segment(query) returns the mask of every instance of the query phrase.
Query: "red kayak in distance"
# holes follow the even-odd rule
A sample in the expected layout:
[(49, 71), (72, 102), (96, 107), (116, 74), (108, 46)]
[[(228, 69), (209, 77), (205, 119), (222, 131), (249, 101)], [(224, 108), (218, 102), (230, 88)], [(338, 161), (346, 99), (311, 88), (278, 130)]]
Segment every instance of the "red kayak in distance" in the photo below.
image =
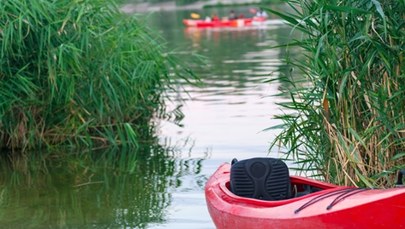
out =
[(266, 17), (254, 17), (252, 18), (243, 18), (230, 20), (228, 19), (213, 20), (193, 19), (183, 19), (183, 24), (188, 27), (237, 27), (250, 26), (256, 24), (264, 23), (267, 19)]
[[(278, 171), (270, 166), (267, 171), (275, 172), (274, 179), (278, 179), (277, 187), (273, 187), (269, 179), (264, 182), (264, 189), (271, 193), (267, 196), (250, 189), (253, 183), (259, 183), (263, 181), (262, 175), (256, 172), (255, 168), (266, 169), (259, 161), (245, 163), (251, 163), (246, 171), (252, 168), (250, 172), (244, 172), (244, 168), (236, 170), (233, 179), (239, 179), (243, 184), (238, 186), (234, 180), (231, 185), (231, 165), (226, 163), (219, 167), (215, 173), (211, 176), (206, 184), (205, 193), (207, 205), (211, 218), (218, 229), (240, 229), (263, 228), (275, 228), (279, 229), (304, 228), (316, 229), (325, 228), (362, 228), (366, 229), (383, 228), (405, 228), (405, 187), (385, 189), (367, 189), (351, 187), (338, 186), (299, 176), (289, 176), (287, 186)], [(231, 190), (231, 186), (242, 195), (258, 194), (259, 198), (274, 198), (278, 200), (263, 200), (234, 194)], [(286, 189), (288, 198), (282, 199)], [(253, 177), (258, 179), (249, 179)]]

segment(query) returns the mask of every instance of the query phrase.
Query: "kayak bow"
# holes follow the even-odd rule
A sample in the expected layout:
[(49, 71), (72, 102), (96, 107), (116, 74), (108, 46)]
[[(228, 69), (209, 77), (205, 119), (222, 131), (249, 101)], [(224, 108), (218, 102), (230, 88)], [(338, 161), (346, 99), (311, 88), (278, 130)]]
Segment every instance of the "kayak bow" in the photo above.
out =
[(230, 177), (231, 165), (226, 163), (219, 167), (217, 171), (211, 176), (206, 185), (205, 189), (206, 201), (210, 215), (217, 228), (221, 229), (252, 228), (348, 228), (405, 228), (405, 188), (377, 189), (363, 189), (351, 187), (338, 186), (298, 176), (290, 176), (292, 197), (284, 200), (263, 200), (235, 195), (231, 190)]

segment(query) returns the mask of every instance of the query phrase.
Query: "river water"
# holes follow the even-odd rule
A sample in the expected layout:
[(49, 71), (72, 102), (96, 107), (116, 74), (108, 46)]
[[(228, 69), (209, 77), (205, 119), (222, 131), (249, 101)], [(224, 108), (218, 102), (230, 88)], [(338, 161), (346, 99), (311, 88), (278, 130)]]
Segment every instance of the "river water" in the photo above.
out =
[[(185, 55), (198, 54), (208, 57), (208, 65), (196, 70), (204, 83), (203, 87), (184, 86), (184, 91), (180, 95), (172, 93), (170, 103), (173, 108), (182, 105), (181, 110), (184, 114), (184, 118), (180, 122), (181, 126), (167, 122), (161, 122), (159, 136), (163, 139), (170, 139), (170, 143), (182, 146), (176, 156), (179, 163), (186, 163), (186, 167), (190, 167), (191, 172), (182, 176), (180, 185), (171, 191), (172, 198), (171, 203), (167, 208), (165, 223), (151, 224), (149, 228), (214, 228), (206, 208), (203, 189), (205, 182), (221, 163), (229, 162), (234, 158), (243, 159), (254, 157), (278, 156), (276, 152), (269, 152), (269, 146), (277, 131), (263, 131), (269, 127), (279, 124), (272, 116), (283, 113), (276, 103), (280, 101), (280, 97), (275, 97), (282, 85), (276, 81), (269, 83), (264, 82), (281, 74), (285, 69), (282, 62), (285, 53), (283, 49), (275, 49), (270, 47), (285, 43), (290, 34), (290, 28), (285, 26), (281, 20), (273, 18), (267, 26), (241, 28), (215, 29), (183, 28), (180, 20), (190, 14), (192, 11), (162, 12), (156, 15), (154, 24), (168, 42), (169, 47), (186, 50)], [(239, 12), (249, 14), (248, 8), (238, 8)], [(178, 22), (169, 24), (170, 18)], [(228, 9), (224, 9), (218, 12), (224, 14)], [(208, 11), (206, 15), (212, 13)]]
[[(270, 47), (284, 43), (290, 35), (290, 29), (277, 19), (272, 17), (270, 25), (257, 27), (217, 29), (186, 29), (180, 21), (189, 16), (192, 11), (172, 11), (155, 13), (147, 16), (152, 26), (167, 42), (167, 46), (185, 59), (189, 59), (196, 55), (204, 56), (205, 65), (195, 62), (194, 70), (203, 82), (203, 86), (175, 85), (181, 93), (168, 93), (168, 109), (181, 118), (174, 121), (157, 121), (156, 134), (151, 137), (150, 143), (137, 153), (121, 149), (84, 154), (78, 157), (58, 158), (54, 154), (44, 155), (37, 160), (23, 158), (15, 160), (11, 165), (0, 165), (0, 228), (170, 228), (181, 229), (214, 228), (206, 207), (204, 192), (205, 182), (218, 166), (235, 158), (242, 159), (253, 157), (278, 156), (276, 152), (269, 152), (268, 148), (278, 131), (264, 129), (279, 124), (272, 116), (283, 113), (277, 104), (282, 98), (274, 96), (283, 85), (276, 81), (265, 82), (283, 73), (286, 69), (281, 62), (285, 54), (283, 49), (275, 49)], [(249, 8), (237, 8), (240, 13), (249, 14)], [(216, 13), (224, 15), (228, 9), (217, 9)], [(210, 14), (212, 10), (198, 12), (199, 14)]]

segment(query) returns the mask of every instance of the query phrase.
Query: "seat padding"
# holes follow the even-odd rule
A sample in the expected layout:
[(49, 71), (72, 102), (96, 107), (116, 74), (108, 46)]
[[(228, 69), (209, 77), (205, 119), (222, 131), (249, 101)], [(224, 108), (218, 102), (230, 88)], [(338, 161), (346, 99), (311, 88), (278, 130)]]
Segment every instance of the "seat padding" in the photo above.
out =
[(291, 198), (291, 185), (288, 167), (282, 160), (274, 158), (252, 158), (249, 159), (238, 161), (235, 158), (232, 162), (230, 177), (230, 186), (233, 193), (239, 196), (265, 200), (282, 200)]

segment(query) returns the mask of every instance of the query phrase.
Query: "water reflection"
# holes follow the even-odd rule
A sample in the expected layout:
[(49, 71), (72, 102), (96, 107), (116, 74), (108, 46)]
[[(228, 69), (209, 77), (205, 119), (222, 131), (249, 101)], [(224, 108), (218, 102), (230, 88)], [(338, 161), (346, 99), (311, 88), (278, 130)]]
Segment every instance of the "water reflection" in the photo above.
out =
[[(271, 48), (286, 42), (290, 32), (289, 28), (276, 23), (265, 28), (212, 28), (208, 29), (192, 28), (185, 28), (181, 26), (159, 27), (171, 47), (175, 48), (182, 47), (189, 52), (185, 54), (197, 53), (208, 58), (208, 64), (194, 67), (193, 70), (201, 77), (204, 84), (201, 88), (183, 84), (184, 93), (180, 95), (174, 94), (169, 94), (171, 106), (175, 108), (181, 106), (181, 110), (184, 115), (180, 127), (166, 122), (161, 123), (161, 130), (159, 134), (162, 138), (168, 136), (172, 141), (180, 141), (185, 138), (194, 140), (194, 146), (190, 152), (183, 152), (181, 159), (207, 158), (201, 162), (201, 174), (193, 176), (183, 176), (182, 181), (183, 185), (172, 191), (172, 202), (169, 208), (168, 221), (163, 224), (154, 225), (150, 228), (214, 228), (207, 211), (204, 196), (203, 186), (195, 185), (206, 181), (205, 177), (209, 177), (220, 164), (231, 161), (234, 157), (238, 158), (261, 157), (269, 156), (268, 147), (278, 130), (262, 131), (266, 128), (280, 123), (271, 117), (282, 113), (277, 104), (282, 98), (271, 97), (279, 92), (282, 82), (274, 81), (270, 83), (265, 81), (284, 73), (280, 70), (288, 67), (282, 64), (284, 50)], [(270, 152), (274, 157), (278, 152)], [(190, 54), (184, 57), (189, 58)]]
[(181, 160), (176, 160), (174, 156), (176, 152), (172, 147), (155, 144), (149, 144), (136, 152), (123, 149), (112, 149), (105, 151), (90, 152), (77, 154), (62, 151), (46, 153), (42, 153), (39, 158), (16, 157), (11, 160), (5, 156), (1, 159), (0, 188), (0, 220), (2, 228), (145, 228), (151, 223), (160, 223), (164, 221), (167, 214), (166, 210), (172, 201), (171, 190), (183, 186), (183, 177), (200, 177), (200, 179), (188, 184), (191, 189), (191, 184), (196, 185), (200, 188), (204, 183), (206, 178), (200, 175), (202, 159), (195, 160), (191, 159)]

